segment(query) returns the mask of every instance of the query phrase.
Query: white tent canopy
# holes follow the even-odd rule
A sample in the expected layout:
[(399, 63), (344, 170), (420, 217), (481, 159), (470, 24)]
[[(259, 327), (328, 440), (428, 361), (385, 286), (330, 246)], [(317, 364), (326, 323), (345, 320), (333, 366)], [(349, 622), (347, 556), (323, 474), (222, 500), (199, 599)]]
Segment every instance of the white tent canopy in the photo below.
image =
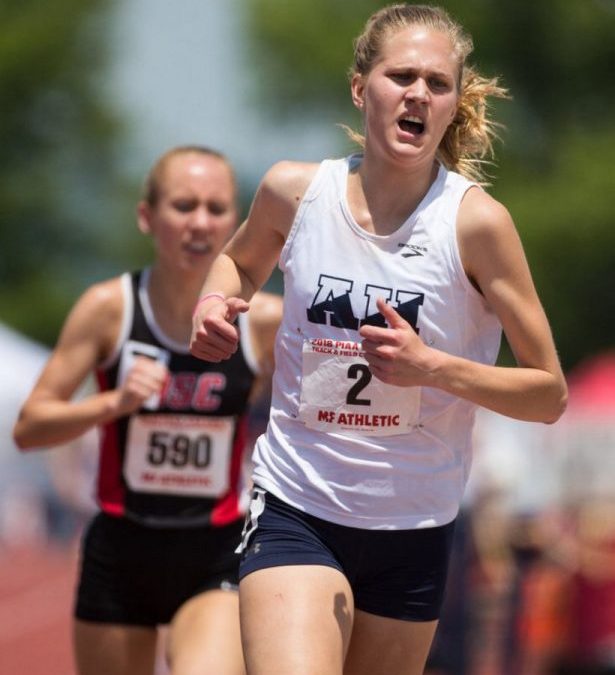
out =
[(10, 480), (14, 480), (18, 475), (32, 473), (31, 464), (20, 455), (12, 439), (12, 429), (20, 407), (27, 396), (39, 375), (49, 354), (50, 350), (0, 323), (0, 490)]
[(47, 459), (43, 452), (20, 453), (12, 438), (12, 429), (21, 406), (39, 375), (50, 352), (41, 345), (0, 323), (0, 541), (6, 543), (30, 542), (45, 536), (44, 500), (51, 490)]

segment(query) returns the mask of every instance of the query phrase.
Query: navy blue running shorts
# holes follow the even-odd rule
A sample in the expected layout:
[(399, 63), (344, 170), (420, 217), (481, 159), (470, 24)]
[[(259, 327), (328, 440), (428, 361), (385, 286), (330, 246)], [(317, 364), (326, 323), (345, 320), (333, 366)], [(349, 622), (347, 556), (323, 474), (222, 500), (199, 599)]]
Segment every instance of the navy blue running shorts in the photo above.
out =
[(349, 527), (336, 524), (311, 516), (290, 506), (273, 495), (259, 488), (255, 488), (244, 528), (239, 575), (240, 579), (257, 570), (278, 566), (297, 565), (323, 565), (335, 568), (346, 576), (352, 589), (356, 608), (375, 615), (410, 621), (430, 621), (438, 618), (441, 610), (454, 531), (455, 521), (440, 527), (406, 530), (378, 530)]
[(74, 614), (77, 619), (94, 622), (153, 627), (169, 623), (181, 605), (201, 592), (217, 588), (237, 590), (239, 556), (234, 552), (240, 541), (242, 520), (222, 527), (158, 528), (147, 527), (125, 519), (99, 513), (89, 525), (82, 544), (80, 577)]

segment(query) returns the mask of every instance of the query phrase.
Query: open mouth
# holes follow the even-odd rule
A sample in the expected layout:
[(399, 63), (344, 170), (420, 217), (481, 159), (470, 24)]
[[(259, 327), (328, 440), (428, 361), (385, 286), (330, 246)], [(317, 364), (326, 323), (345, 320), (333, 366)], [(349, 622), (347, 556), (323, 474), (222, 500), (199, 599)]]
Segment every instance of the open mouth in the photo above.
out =
[(399, 120), (399, 127), (405, 132), (410, 133), (414, 135), (420, 135), (424, 132), (425, 128), (425, 124), (419, 117), (413, 116), (408, 116)]
[(196, 255), (200, 255), (207, 254), (210, 250), (210, 245), (206, 242), (194, 242), (185, 245), (184, 248), (190, 253)]

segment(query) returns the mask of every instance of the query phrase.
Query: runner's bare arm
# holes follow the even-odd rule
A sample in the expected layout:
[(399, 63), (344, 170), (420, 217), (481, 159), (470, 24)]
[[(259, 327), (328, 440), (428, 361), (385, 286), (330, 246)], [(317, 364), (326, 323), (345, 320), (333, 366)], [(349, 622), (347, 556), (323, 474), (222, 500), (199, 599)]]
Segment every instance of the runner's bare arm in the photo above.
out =
[(110, 354), (119, 334), (122, 312), (122, 296), (119, 278), (91, 286), (78, 300), (69, 314), (62, 329), (58, 342), (31, 393), (22, 407), (13, 431), (15, 442), (22, 449), (52, 446), (75, 439), (92, 427), (133, 411), (152, 393), (159, 390), (164, 380), (166, 369), (148, 359), (139, 359), (127, 381), (121, 388), (91, 395), (79, 400), (72, 400), (73, 396), (94, 368)]
[(197, 357), (215, 361), (227, 358), (237, 349), (238, 335), (233, 323), (238, 312), (247, 310), (249, 301), (269, 278), (279, 257), (295, 217), (298, 206), (317, 169), (317, 165), (292, 162), (280, 162), (272, 167), (266, 174), (257, 191), (248, 217), (235, 234), (223, 252), (214, 262), (202, 289), (202, 297), (213, 294), (196, 306), (191, 343), (191, 352)]
[(459, 214), (458, 235), (462, 261), (469, 278), (498, 316), (517, 362), (517, 367), (510, 368), (486, 365), (445, 353), (424, 344), (413, 329), (390, 307), (381, 308), (392, 330), (366, 326), (361, 329), (368, 361), (375, 375), (384, 381), (402, 386), (432, 386), (466, 399), (504, 415), (528, 421), (555, 422), (566, 407), (567, 390), (548, 322), (535, 289), (519, 237), (508, 211), (498, 202), (481, 190), (471, 189), (465, 197)]

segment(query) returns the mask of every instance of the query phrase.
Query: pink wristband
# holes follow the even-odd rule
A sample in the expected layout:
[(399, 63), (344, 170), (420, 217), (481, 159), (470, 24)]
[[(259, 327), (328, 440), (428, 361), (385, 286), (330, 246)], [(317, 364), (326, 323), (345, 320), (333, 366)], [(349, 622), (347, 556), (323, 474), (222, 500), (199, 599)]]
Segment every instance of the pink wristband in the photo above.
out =
[(215, 297), (219, 298), (223, 303), (226, 299), (225, 296), (219, 292), (210, 292), (201, 297), (197, 302), (194, 308), (193, 313), (193, 319), (195, 315), (199, 306), (205, 301), (211, 298)]

